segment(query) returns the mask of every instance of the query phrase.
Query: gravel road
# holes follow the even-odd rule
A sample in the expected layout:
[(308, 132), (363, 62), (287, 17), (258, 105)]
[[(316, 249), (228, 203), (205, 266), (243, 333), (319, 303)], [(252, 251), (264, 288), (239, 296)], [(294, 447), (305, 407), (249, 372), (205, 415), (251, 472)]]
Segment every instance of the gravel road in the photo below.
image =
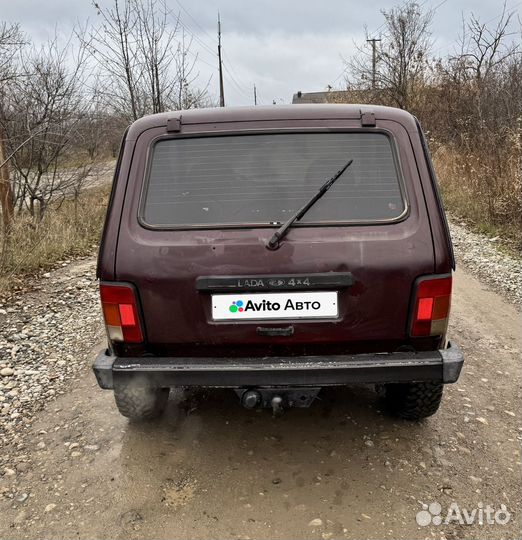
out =
[[(448, 386), (440, 413), (424, 422), (408, 423), (385, 415), (374, 392), (366, 386), (326, 390), (310, 409), (295, 409), (274, 420), (268, 411), (252, 412), (240, 408), (231, 390), (189, 394), (173, 393), (165, 418), (149, 425), (130, 424), (116, 412), (111, 393), (99, 390), (88, 367), (103, 339), (92, 258), (69, 262), (34, 282), (32, 291), (0, 307), (0, 538), (321, 538), (519, 538), (521, 513), (520, 472), (521, 409), (520, 320), (517, 301), (520, 297), (520, 262), (498, 253), (493, 243), (454, 224), (453, 233), (461, 264), (456, 275), (450, 335), (463, 349), (467, 360), (459, 383)], [(486, 523), (486, 505), (509, 512), (509, 523)], [(431, 511), (441, 511), (429, 525), (423, 526), (429, 504)], [(439, 525), (436, 518), (445, 517), (452, 504), (452, 523)], [(456, 509), (471, 520), (471, 525), (458, 523)]]

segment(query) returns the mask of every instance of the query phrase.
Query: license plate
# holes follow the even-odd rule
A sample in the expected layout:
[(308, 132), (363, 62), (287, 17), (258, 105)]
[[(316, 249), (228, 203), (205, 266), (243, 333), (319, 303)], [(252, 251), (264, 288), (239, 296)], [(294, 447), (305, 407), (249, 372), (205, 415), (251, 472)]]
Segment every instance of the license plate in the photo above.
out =
[(215, 294), (211, 296), (212, 302), (212, 314), (213, 320), (237, 320), (286, 319), (309, 319), (332, 318), (338, 317), (338, 294), (336, 290), (326, 292), (307, 292), (232, 294)]

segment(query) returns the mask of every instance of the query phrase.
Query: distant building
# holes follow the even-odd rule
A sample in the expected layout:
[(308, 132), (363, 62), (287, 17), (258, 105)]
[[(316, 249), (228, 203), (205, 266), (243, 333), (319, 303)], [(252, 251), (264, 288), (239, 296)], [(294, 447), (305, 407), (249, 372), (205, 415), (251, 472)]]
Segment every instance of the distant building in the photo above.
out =
[(336, 103), (349, 102), (352, 93), (347, 91), (329, 90), (331, 91), (311, 92), (303, 92), (299, 91), (293, 95), (292, 104), (307, 104), (330, 103)]
[(350, 89), (346, 90), (332, 90), (316, 92), (303, 92), (299, 91), (293, 95), (292, 104), (310, 104), (333, 103), (347, 103), (351, 104), (358, 103), (362, 104), (365, 103), (382, 104), (384, 105), (388, 104), (382, 89)]

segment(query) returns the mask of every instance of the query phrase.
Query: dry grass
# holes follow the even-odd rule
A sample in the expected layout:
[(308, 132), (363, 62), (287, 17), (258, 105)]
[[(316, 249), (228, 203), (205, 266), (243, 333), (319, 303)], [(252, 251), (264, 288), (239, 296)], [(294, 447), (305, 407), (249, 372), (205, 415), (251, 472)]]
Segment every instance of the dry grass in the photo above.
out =
[(93, 253), (97, 247), (101, 234), (110, 188), (105, 186), (90, 189), (81, 194), (76, 205), (73, 200), (66, 200), (60, 205), (49, 208), (43, 221), (37, 225), (28, 215), (18, 216), (8, 239), (0, 235), (0, 293), (6, 293), (16, 285), (23, 277), (51, 267), (64, 258), (79, 256)]
[(434, 164), (440, 184), (446, 208), (453, 214), (467, 221), (477, 230), (492, 236), (499, 236), (516, 250), (520, 250), (522, 243), (521, 217), (522, 207), (520, 165), (520, 144), (518, 139), (512, 145), (502, 148), (497, 145), (485, 143), (481, 151), (472, 151), (445, 145), (432, 145)]

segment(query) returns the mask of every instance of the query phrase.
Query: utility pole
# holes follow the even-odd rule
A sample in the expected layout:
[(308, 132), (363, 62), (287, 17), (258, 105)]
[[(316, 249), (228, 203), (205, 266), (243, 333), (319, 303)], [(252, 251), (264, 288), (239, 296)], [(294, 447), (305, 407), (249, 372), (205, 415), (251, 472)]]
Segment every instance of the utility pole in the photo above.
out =
[(254, 83), (253, 89), (254, 101), (254, 105), (257, 106), (257, 95), (256, 86)]
[(220, 107), (225, 107), (224, 93), (223, 74), (223, 70), (221, 52), (221, 29), (220, 16), (218, 11), (218, 50), (219, 72), (220, 96)]
[(372, 89), (376, 89), (376, 66), (377, 62), (376, 47), (376, 43), (381, 41), (381, 39), (378, 39), (374, 38), (372, 39), (367, 39), (366, 41), (372, 44)]

